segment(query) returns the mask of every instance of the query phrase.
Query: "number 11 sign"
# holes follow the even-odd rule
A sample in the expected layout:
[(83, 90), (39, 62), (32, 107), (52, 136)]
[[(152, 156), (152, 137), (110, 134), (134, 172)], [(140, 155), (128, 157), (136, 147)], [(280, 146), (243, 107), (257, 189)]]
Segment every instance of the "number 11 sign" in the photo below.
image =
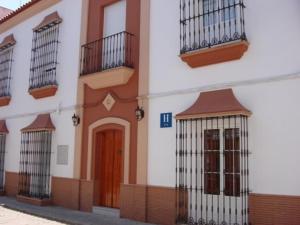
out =
[(172, 127), (172, 113), (161, 113), (160, 116), (160, 128), (168, 128)]

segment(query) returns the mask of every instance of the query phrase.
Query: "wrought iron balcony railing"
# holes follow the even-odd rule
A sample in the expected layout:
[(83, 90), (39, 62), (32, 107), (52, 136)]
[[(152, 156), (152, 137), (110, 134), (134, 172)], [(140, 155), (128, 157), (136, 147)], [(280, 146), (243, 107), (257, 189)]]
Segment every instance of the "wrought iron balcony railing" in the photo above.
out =
[(242, 0), (180, 0), (180, 53), (183, 54), (188, 52), (231, 42), (239, 40), (246, 40), (244, 14), (244, 10), (245, 6)]
[(123, 66), (133, 68), (133, 57), (132, 53), (133, 49), (133, 41), (134, 35), (124, 31), (95, 41), (82, 46), (81, 65), (81, 75), (84, 75), (103, 71), (109, 69), (115, 68)]

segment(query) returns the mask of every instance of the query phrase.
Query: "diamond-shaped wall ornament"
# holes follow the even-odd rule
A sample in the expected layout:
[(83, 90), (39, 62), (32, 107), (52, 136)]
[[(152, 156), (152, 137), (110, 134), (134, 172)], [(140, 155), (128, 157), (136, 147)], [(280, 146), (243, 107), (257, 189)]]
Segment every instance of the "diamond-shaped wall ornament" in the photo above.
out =
[(106, 97), (102, 103), (107, 110), (110, 111), (111, 109), (114, 105), (116, 101), (115, 100), (110, 93), (106, 96)]

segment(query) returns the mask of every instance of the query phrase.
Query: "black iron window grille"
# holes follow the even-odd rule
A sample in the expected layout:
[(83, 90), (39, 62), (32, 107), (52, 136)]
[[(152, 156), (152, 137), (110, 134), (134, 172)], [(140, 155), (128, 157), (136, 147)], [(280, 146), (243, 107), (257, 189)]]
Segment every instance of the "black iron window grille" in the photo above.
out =
[(50, 171), (51, 151), (52, 131), (35, 131), (33, 132), (23, 132), (21, 139), (20, 165), (19, 178), (19, 184), (18, 189), (19, 195), (35, 198), (43, 199), (50, 198)]
[(4, 191), (4, 165), (5, 151), (5, 147), (6, 135), (4, 134), (0, 134), (0, 192), (3, 191)]
[(13, 46), (7, 46), (0, 49), (0, 97), (10, 96), (10, 91), (11, 73), (13, 57)]
[(248, 205), (249, 185), (249, 168), (248, 127), (248, 117), (242, 116), (229, 116), (208, 118), (190, 119), (181, 119), (176, 122), (176, 185), (176, 202), (177, 224), (202, 225), (249, 225), (248, 219), (249, 211)]
[(82, 46), (81, 67), (81, 75), (92, 74), (90, 73), (100, 72), (104, 70), (120, 67), (122, 66), (132, 68), (133, 66), (133, 43), (134, 35), (124, 31), (101, 39), (84, 45)]
[(59, 23), (52, 23), (42, 29), (35, 30), (33, 34), (33, 38), (31, 59), (30, 74), (29, 85), (29, 89), (33, 89), (53, 85), (57, 85), (56, 76), (57, 70), (57, 66), (58, 62), (57, 61), (59, 41)]
[(180, 50), (181, 54), (192, 51), (210, 47), (230, 42), (241, 40), (246, 40), (245, 28), (244, 11), (245, 6), (243, 0), (180, 0)]

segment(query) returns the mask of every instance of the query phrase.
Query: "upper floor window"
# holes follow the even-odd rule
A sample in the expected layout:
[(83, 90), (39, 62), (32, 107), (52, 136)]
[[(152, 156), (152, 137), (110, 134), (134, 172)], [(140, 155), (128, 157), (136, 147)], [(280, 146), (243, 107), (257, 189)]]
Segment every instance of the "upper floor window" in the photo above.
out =
[(16, 42), (13, 35), (10, 35), (6, 37), (0, 45), (0, 97), (6, 97), (10, 96), (10, 89), (11, 73), (13, 57), (13, 46), (14, 46)]
[(244, 15), (243, 10), (245, 6), (242, 0), (201, 0), (197, 1), (185, 0), (180, 0), (180, 28), (181, 32), (180, 37), (181, 47), (181, 54), (191, 51), (238, 40), (246, 40), (244, 25)]
[(33, 37), (32, 54), (31, 59), (30, 74), (29, 89), (34, 89), (49, 86), (57, 85), (56, 75), (57, 73), (57, 58), (59, 39), (59, 24), (63, 21), (56, 12), (46, 17), (34, 30)]

